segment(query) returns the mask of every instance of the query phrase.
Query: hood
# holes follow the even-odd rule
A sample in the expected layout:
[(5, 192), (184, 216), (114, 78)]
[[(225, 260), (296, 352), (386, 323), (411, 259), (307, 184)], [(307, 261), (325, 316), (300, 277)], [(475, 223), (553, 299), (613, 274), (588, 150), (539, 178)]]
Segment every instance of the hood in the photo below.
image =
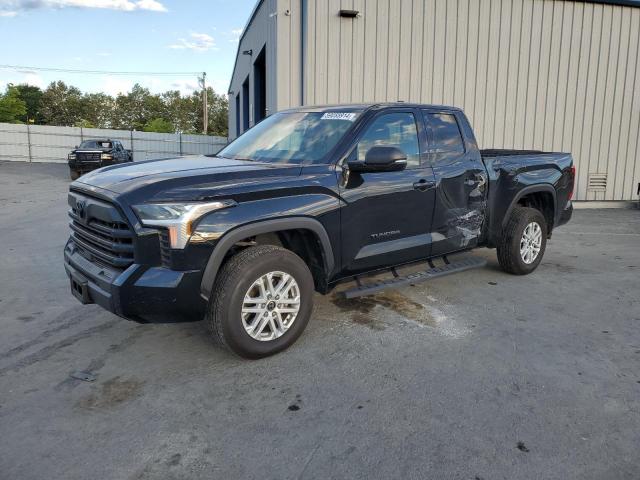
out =
[(300, 166), (229, 159), (219, 157), (189, 156), (116, 165), (102, 168), (84, 175), (74, 183), (81, 187), (96, 187), (119, 194), (142, 194), (149, 199), (156, 197), (168, 197), (169, 191), (180, 192), (191, 191), (191, 195), (197, 191), (202, 195), (206, 192), (211, 195), (213, 189), (218, 190), (222, 185), (261, 182), (264, 177), (279, 176), (297, 176), (300, 172)]

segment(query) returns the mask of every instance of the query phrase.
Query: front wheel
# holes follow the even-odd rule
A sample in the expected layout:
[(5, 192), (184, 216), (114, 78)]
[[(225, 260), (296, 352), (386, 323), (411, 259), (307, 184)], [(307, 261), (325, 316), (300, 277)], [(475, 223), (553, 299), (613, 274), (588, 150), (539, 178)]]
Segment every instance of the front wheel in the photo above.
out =
[(546, 249), (547, 229), (545, 218), (539, 210), (532, 208), (517, 206), (512, 211), (507, 223), (502, 232), (501, 238), (497, 248), (498, 261), (502, 269), (506, 272), (517, 275), (524, 275), (533, 272), (539, 265)]
[(293, 252), (277, 246), (264, 245), (247, 248), (229, 259), (218, 273), (206, 316), (209, 327), (215, 339), (221, 344), (242, 357), (249, 358), (260, 358), (274, 354), (291, 346), (304, 331), (312, 312), (314, 284), (312, 276), (305, 262)]

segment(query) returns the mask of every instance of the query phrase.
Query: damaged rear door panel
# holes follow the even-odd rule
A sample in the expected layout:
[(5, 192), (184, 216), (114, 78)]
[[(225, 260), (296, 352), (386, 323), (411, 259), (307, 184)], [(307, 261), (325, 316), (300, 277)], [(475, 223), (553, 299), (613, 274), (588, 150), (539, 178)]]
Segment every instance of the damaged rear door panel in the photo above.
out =
[(485, 221), (488, 189), (487, 173), (470, 128), (463, 114), (459, 111), (439, 109), (422, 109), (429, 141), (428, 157), (433, 169), (437, 185), (432, 228), (432, 252), (434, 256), (476, 247), (479, 243)]

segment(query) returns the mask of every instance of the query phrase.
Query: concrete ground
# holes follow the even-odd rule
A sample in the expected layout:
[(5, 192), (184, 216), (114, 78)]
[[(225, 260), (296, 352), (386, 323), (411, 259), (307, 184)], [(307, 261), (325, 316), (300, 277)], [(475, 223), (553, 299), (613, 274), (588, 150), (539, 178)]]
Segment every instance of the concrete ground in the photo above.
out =
[[(556, 231), (540, 268), (530, 276), (515, 278), (499, 271), (493, 250), (478, 251), (490, 262), (486, 268), (348, 303), (335, 296), (317, 297), (314, 317), (298, 343), (282, 354), (260, 361), (243, 361), (212, 345), (202, 323), (141, 325), (119, 319), (96, 306), (81, 306), (71, 295), (62, 264), (62, 249), (68, 234), (66, 210), (67, 171), (64, 165), (0, 164), (0, 479), (347, 479), (639, 479), (640, 470), (640, 212), (636, 210), (579, 210), (570, 224)], [(77, 370), (90, 371), (97, 377), (92, 383), (71, 378), (69, 374)]]

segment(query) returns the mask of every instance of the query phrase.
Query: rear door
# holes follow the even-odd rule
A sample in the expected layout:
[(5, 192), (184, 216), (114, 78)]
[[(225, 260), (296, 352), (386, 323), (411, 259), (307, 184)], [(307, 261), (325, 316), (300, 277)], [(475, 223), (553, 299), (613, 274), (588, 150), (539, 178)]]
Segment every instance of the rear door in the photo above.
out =
[(433, 169), (437, 185), (435, 196), (435, 207), (432, 230), (432, 255), (434, 256), (475, 247), (478, 242), (485, 219), (487, 188), (487, 174), (476, 144), (466, 119), (459, 110), (423, 109), (422, 114), (426, 124), (429, 141), (428, 158)]
[(401, 171), (375, 172), (344, 172), (340, 187), (340, 192), (344, 205), (341, 209), (342, 254), (344, 273), (354, 273), (416, 260), (429, 256), (431, 240), (429, 233), (431, 226), (435, 193), (433, 172), (424, 153), (426, 146), (426, 134), (419, 110), (411, 108), (401, 109), (385, 109), (370, 118), (357, 135), (347, 156), (347, 161), (363, 161), (370, 147), (386, 145), (398, 147), (407, 155), (407, 168)]

